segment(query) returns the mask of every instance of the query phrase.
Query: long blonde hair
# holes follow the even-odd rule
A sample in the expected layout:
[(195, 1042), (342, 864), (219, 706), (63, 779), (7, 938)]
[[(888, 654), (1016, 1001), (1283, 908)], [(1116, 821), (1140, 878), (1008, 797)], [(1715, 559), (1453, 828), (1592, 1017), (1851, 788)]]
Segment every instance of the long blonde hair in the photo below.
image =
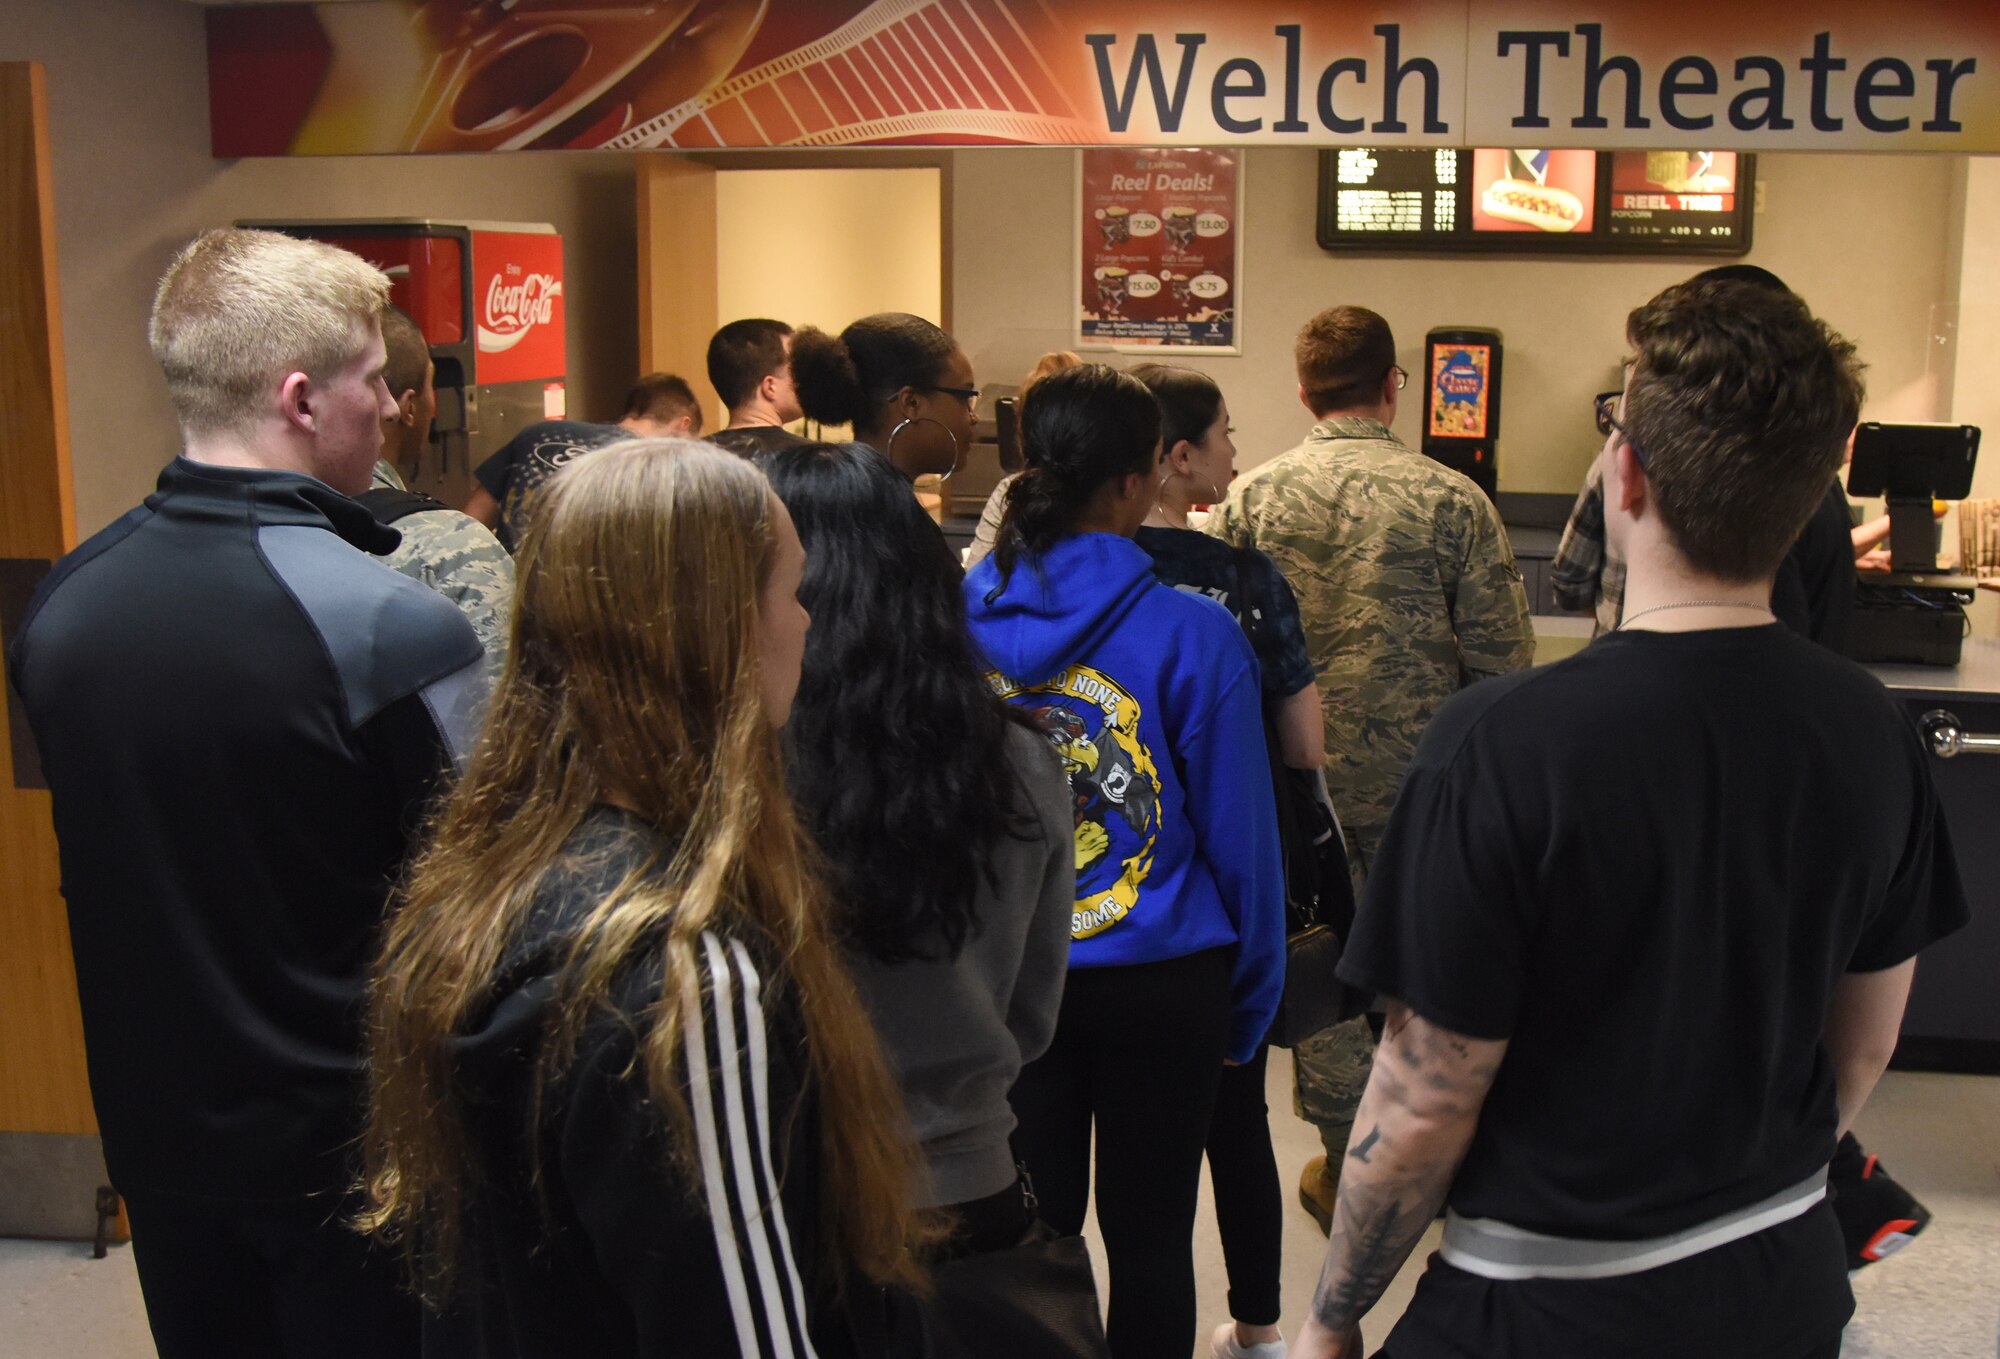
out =
[[(877, 1040), (829, 935), (826, 895), (785, 792), (780, 744), (761, 703), (755, 621), (775, 548), (772, 492), (746, 461), (694, 441), (650, 439), (619, 443), (580, 460), (543, 487), (519, 564), (513, 644), (478, 746), (409, 879), (374, 976), (370, 1017), (370, 1101), (365, 1148), (366, 1228), (400, 1240), (421, 1283), (435, 1293), (449, 1290), (474, 1165), (446, 1045), (476, 1015), (544, 877), (589, 809), (613, 796), (676, 843), (669, 862), (638, 867), (579, 926), (557, 984), (554, 1021), (544, 1038), (532, 1085), (537, 1112), (572, 1058), (587, 1024), (612, 1004), (613, 984), (627, 965), (660, 960), (668, 999), (694, 987), (702, 931), (747, 926), (782, 955), (773, 988), (788, 988), (806, 1029), (822, 1144), (821, 1236), (831, 1277), (920, 1283), (915, 1253), (923, 1237), (907, 1198), (915, 1153)], [(634, 1016), (641, 1075), (683, 1172), (696, 1163), (682, 1067), (682, 1010), (669, 1001)]]

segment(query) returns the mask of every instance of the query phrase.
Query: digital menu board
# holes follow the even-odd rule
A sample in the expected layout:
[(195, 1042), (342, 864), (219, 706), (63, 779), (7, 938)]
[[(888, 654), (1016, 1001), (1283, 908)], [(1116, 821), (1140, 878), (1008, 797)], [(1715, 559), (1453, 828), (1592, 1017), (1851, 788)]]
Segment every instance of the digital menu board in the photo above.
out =
[(1729, 152), (1693, 151), (1604, 152), (1556, 149), (1346, 148), (1322, 152), (1318, 239), (1323, 248), (1404, 251), (1611, 254), (1741, 254), (1751, 246), (1752, 157)]

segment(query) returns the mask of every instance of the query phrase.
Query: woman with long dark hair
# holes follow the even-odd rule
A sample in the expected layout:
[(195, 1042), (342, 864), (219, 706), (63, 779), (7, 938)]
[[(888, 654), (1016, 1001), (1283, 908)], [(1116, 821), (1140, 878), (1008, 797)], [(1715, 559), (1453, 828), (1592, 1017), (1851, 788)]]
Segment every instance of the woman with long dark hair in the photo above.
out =
[(887, 463), (867, 446), (816, 444), (766, 455), (758, 461), (798, 527), (809, 561), (799, 599), (815, 619), (786, 741), (793, 801), (829, 864), (837, 917), (862, 992), (901, 1085), (924, 1158), (915, 1195), (921, 1207), (951, 1207), (959, 1223), (953, 1250), (980, 1252), (1016, 1244), (1030, 1224), (1008, 1140), (1016, 1122), (1006, 1099), (1023, 1063), (1041, 1055), (1053, 1032), (1066, 969), (1074, 878), (1068, 785), (1044, 738), (997, 700), (967, 636), (960, 572), (943, 540)]
[[(1284, 764), (1319, 776), (1324, 760), (1320, 699), (1294, 596), (1276, 564), (1256, 549), (1233, 547), (1192, 528), (1189, 516), (1197, 504), (1218, 504), (1235, 471), (1228, 409), (1219, 386), (1208, 375), (1185, 367), (1145, 363), (1128, 371), (1155, 396), (1162, 422), (1163, 473), (1155, 503), (1134, 540), (1152, 558), (1154, 574), (1162, 583), (1216, 600), (1234, 616), (1257, 654), (1264, 711)], [(1210, 1346), (1214, 1359), (1281, 1359), (1285, 1348), (1279, 1328), (1283, 1196), (1270, 1135), (1265, 1090), (1268, 1046), (1260, 1044), (1253, 1060), (1224, 1071), (1208, 1135), (1207, 1154), (1229, 1287), (1230, 1321), (1217, 1328)]]
[(373, 983), (366, 1167), (371, 1226), (402, 1241), (432, 1302), (427, 1349), (485, 1357), (852, 1354), (851, 1324), (879, 1281), (918, 1280), (909, 1152), (895, 1088), (828, 929), (827, 899), (785, 789), (779, 735), (797, 685), (807, 619), (795, 596), (804, 558), (786, 512), (754, 467), (706, 444), (648, 440), (612, 446), (574, 464), (549, 482), (520, 560), (513, 646), (481, 739), (392, 920)]
[(972, 442), (978, 394), (970, 362), (955, 340), (937, 325), (909, 313), (879, 313), (855, 321), (836, 336), (809, 326), (794, 335), (791, 357), (795, 393), (807, 418), (826, 425), (851, 425), (855, 438), (882, 453), (908, 482), (928, 474), (948, 475), (956, 469)]
[(1159, 409), (1150, 390), (1130, 377), (1093, 363), (1043, 378), (1024, 401), (1020, 418), (1027, 468), (1011, 487), (997, 548), (964, 582), (973, 637), (998, 672), (992, 679), (1005, 699), (1036, 714), (1069, 772), (1077, 872), (1070, 973), (1051, 1050), (1024, 1070), (1015, 1090), (1016, 1146), (1035, 1178), (1044, 1215), (1059, 1232), (1080, 1229), (1089, 1196), (1091, 1134), (1096, 1135), (1096, 1204), (1110, 1270), (1108, 1337), (1118, 1359), (1156, 1359), (1188, 1352), (1196, 1321), (1191, 1241), (1203, 1147), (1224, 1062), (1250, 1062), (1271, 1023), (1282, 983), (1284, 915), (1271, 774), (1262, 736), (1257, 662), (1239, 627), (1218, 604), (1160, 585), (1148, 555), (1131, 541), (1156, 499), (1161, 458)]

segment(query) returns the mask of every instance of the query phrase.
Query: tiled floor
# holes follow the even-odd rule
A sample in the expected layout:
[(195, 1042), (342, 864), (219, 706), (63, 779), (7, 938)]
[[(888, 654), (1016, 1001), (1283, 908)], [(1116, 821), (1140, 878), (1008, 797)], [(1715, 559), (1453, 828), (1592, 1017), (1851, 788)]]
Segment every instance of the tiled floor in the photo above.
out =
[[(1937, 1214), (1933, 1226), (1904, 1254), (1866, 1271), (1854, 1281), (1859, 1307), (1845, 1347), (1845, 1359), (1992, 1359), (2000, 1349), (2000, 1079), (1890, 1073), (1863, 1116), (1861, 1138)], [(0, 1352), (8, 1359), (152, 1359), (129, 1249), (117, 1248), (105, 1262), (90, 1260), (88, 1245), (0, 1241)], [(1270, 1070), (1274, 1137), (1288, 1188), (1284, 1277), (1287, 1334), (1309, 1297), (1324, 1245), (1314, 1225), (1288, 1198), (1299, 1167), (1318, 1150), (1314, 1132), (1289, 1115), (1289, 1060), (1275, 1052)], [(1224, 1318), (1224, 1275), (1206, 1195), (1196, 1242), (1203, 1358), (1208, 1330)], [(1364, 1327), (1371, 1340), (1380, 1340), (1407, 1301), (1432, 1239), (1414, 1256)], [(1101, 1271), (1102, 1247), (1093, 1247)]]

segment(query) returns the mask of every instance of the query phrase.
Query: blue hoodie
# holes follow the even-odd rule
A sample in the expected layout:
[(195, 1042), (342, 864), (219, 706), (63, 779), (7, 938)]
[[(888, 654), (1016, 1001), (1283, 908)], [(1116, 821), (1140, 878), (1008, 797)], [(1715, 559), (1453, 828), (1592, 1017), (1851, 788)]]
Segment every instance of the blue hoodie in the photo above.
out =
[(1261, 714), (1260, 671), (1243, 631), (1219, 603), (1159, 585), (1150, 556), (1128, 538), (1093, 532), (1063, 540), (1038, 559), (1023, 557), (1004, 586), (990, 556), (971, 572), (964, 585), (972, 635), (996, 671), (990, 678), (1003, 700), (1038, 712), (1070, 775), (1076, 827), (1077, 885), (1070, 966), (1086, 968), (1170, 960), (1218, 946), (1236, 944), (1229, 1057), (1242, 1062), (1253, 1056), (1276, 1011), (1284, 976), (1284, 907), (1271, 768)]

